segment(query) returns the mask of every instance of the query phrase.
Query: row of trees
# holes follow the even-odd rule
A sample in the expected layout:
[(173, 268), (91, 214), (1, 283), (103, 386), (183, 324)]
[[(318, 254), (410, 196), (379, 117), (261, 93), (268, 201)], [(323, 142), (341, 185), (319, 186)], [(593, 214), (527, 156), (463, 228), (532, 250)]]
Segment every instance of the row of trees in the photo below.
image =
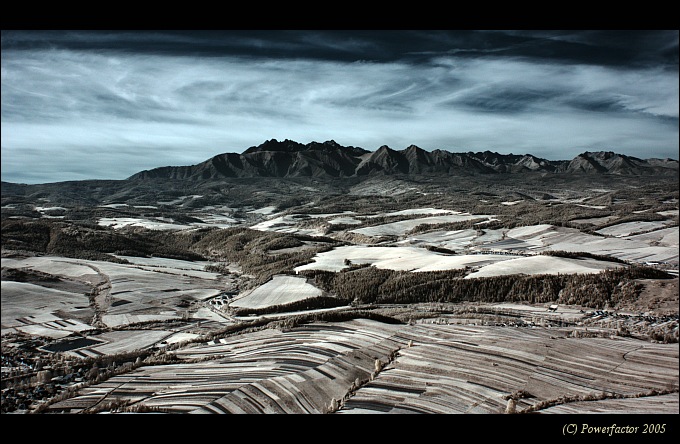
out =
[(451, 270), (413, 273), (368, 267), (335, 273), (326, 271), (307, 270), (300, 273), (315, 281), (316, 285), (344, 300), (360, 304), (382, 303), (387, 304), (408, 304), (424, 302), (513, 302), (544, 303), (553, 302), (580, 305), (597, 309), (613, 307), (622, 302), (630, 301), (637, 297), (641, 287), (633, 282), (637, 278), (669, 278), (667, 274), (654, 268), (641, 266), (606, 270), (600, 273), (517, 276), (518, 275), (488, 277), (462, 280), (467, 270)]
[(602, 261), (617, 262), (615, 263), (629, 264), (629, 262), (622, 259), (611, 256), (604, 255), (600, 255), (588, 252), (574, 252), (559, 250), (547, 250), (540, 253), (543, 255), (575, 259), (589, 258)]

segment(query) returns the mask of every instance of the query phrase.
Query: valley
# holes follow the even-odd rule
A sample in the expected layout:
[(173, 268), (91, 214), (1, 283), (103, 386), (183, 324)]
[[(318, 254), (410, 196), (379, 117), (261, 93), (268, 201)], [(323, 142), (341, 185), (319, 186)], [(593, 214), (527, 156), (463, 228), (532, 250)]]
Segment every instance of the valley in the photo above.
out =
[[(215, 413), (504, 413), (511, 403), (515, 413), (678, 413), (678, 208), (677, 161), (655, 162), (592, 153), (558, 164), (518, 155), (501, 161), (490, 153), (460, 156), (382, 149), (372, 153), (328, 142), (311, 146), (269, 141), (238, 156), (224, 155), (200, 166), (159, 168), (121, 181), (90, 181), (32, 185), (2, 183), (2, 305), (3, 413), (97, 413), (108, 412)], [(266, 159), (270, 169), (258, 171), (248, 159)], [(299, 163), (281, 161), (295, 155)]]

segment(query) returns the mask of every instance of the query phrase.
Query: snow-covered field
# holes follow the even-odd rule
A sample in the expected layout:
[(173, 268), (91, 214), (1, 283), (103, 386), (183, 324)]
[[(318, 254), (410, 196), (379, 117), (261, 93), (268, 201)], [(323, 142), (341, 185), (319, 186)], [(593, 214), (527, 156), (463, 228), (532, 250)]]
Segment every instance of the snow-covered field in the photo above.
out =
[(138, 266), (145, 271), (151, 271), (175, 275), (194, 277), (206, 280), (213, 280), (217, 279), (219, 275), (217, 273), (204, 271), (206, 266), (212, 263), (204, 261), (187, 261), (175, 259), (163, 258), (144, 258), (128, 256), (115, 256), (127, 260), (131, 263)]
[(398, 244), (418, 246), (434, 246), (446, 248), (458, 252), (468, 248), (472, 248), (494, 242), (501, 241), (508, 230), (484, 230), (482, 234), (473, 229), (468, 229), (464, 230), (444, 231), (436, 231), (410, 236), (396, 243)]
[(396, 244), (419, 246), (424, 246), (429, 245), (441, 247), (457, 251), (471, 245), (475, 240), (479, 242), (479, 237), (476, 230), (470, 229), (465, 230), (445, 231), (437, 231), (410, 236)]
[(231, 217), (220, 214), (212, 214), (201, 216), (203, 223), (197, 222), (188, 224), (176, 223), (170, 220), (163, 220), (160, 217), (157, 221), (144, 218), (118, 217), (108, 218), (100, 218), (98, 222), (99, 226), (108, 226), (117, 229), (128, 227), (140, 227), (152, 230), (186, 230), (201, 227), (206, 227), (229, 228), (241, 222)]
[(68, 210), (64, 207), (59, 206), (47, 207), (38, 206), (34, 207), (36, 211), (40, 212), (59, 211), (63, 211)]
[(269, 281), (243, 297), (233, 301), (229, 305), (236, 308), (263, 308), (271, 306), (287, 304), (310, 298), (318, 297), (322, 294), (321, 290), (306, 282), (306, 279), (293, 276), (275, 276)]
[(466, 279), (507, 275), (526, 274), (524, 275), (543, 274), (576, 274), (597, 273), (607, 269), (621, 267), (622, 264), (591, 259), (574, 259), (540, 255), (535, 256), (523, 257), (491, 264), (483, 266), (477, 271), (465, 277)]
[(344, 246), (317, 255), (312, 263), (297, 267), (294, 271), (312, 270), (339, 271), (348, 267), (345, 263), (345, 259), (349, 259), (352, 264), (370, 264), (378, 268), (396, 270), (418, 272), (458, 269), (472, 267), (478, 269), (467, 277), (472, 278), (516, 274), (523, 274), (592, 273), (622, 265), (612, 262), (589, 259), (585, 260), (561, 258), (541, 255), (527, 257), (507, 254), (474, 254), (446, 255), (415, 247), (386, 247)]
[(366, 216), (367, 218), (376, 217), (390, 216), (411, 215), (441, 214), (460, 214), (462, 213), (451, 210), (447, 210), (428, 207), (428, 208), (409, 209), (391, 212), (374, 215)]
[(417, 226), (423, 224), (433, 224), (459, 222), (475, 219), (486, 218), (490, 218), (493, 216), (485, 215), (472, 215), (468, 213), (455, 214), (440, 216), (434, 216), (407, 220), (351, 230), (350, 232), (368, 236), (402, 236)]
[[(224, 291), (226, 277), (201, 270), (206, 263), (157, 258), (129, 258), (134, 264), (119, 264), (101, 261), (93, 261), (45, 256), (19, 259), (3, 258), (1, 266), (11, 268), (25, 268), (51, 274), (76, 283), (90, 290), (96, 285), (100, 288), (99, 292), (111, 305), (102, 306), (102, 321), (109, 326), (117, 326), (144, 321), (178, 319), (185, 315), (186, 309), (181, 306), (180, 301), (203, 301), (218, 295)], [(31, 317), (40, 314), (53, 314), (58, 311), (64, 315), (54, 315), (58, 320), (67, 315), (71, 318), (91, 319), (94, 313), (87, 294), (50, 289), (36, 284), (7, 281), (2, 281), (2, 321), (3, 331), (7, 328), (36, 330), (44, 328), (61, 331), (52, 333), (61, 335), (64, 331), (83, 330), (84, 326), (67, 323), (46, 324)]]
[(301, 229), (296, 227), (303, 219), (296, 215), (284, 215), (261, 222), (250, 227), (252, 229), (262, 231), (273, 231), (281, 233), (287, 233), (302, 234), (316, 236), (322, 236), (323, 232), (318, 229)]
[(87, 349), (94, 350), (94, 352), (81, 351), (75, 355), (87, 355), (95, 357), (99, 354), (114, 354), (132, 351), (138, 349), (143, 349), (163, 340), (168, 337), (173, 335), (173, 332), (165, 330), (129, 330), (125, 331), (113, 331), (102, 333), (91, 338), (105, 342), (103, 344), (90, 347)]
[(125, 227), (141, 227), (153, 230), (181, 230), (191, 228), (191, 225), (171, 223), (173, 222), (153, 221), (148, 219), (140, 218), (116, 217), (112, 218), (100, 218), (97, 225), (104, 226), (108, 226), (117, 229)]
[(278, 207), (272, 206), (267, 206), (269, 207), (265, 207), (249, 211), (247, 213), (264, 215), (269, 215), (275, 212), (277, 208)]
[[(91, 326), (78, 321), (68, 321), (58, 318), (56, 318), (54, 322), (38, 322), (40, 323), (26, 325), (22, 327), (17, 327), (11, 330), (2, 329), (2, 334), (18, 331), (29, 335), (45, 337), (56, 339), (67, 337), (76, 332), (91, 330)], [(70, 323), (72, 322), (76, 324), (69, 328), (60, 327), (60, 324)]]
[(668, 221), (637, 221), (633, 222), (627, 222), (618, 224), (605, 228), (601, 229), (595, 232), (604, 235), (618, 237), (625, 237), (634, 234), (651, 230), (660, 229), (668, 225)]
[[(486, 257), (494, 257), (494, 262), (507, 261), (511, 258), (506, 255), (494, 255), (499, 252), (533, 254), (548, 251), (584, 252), (609, 256), (640, 263), (653, 262), (678, 263), (678, 227), (669, 227), (638, 235), (609, 238), (587, 234), (575, 229), (543, 224), (511, 229), (485, 230), (481, 236), (476, 230), (438, 231), (410, 236), (397, 243), (400, 247), (389, 247), (345, 246), (317, 255), (314, 262), (297, 268), (296, 272), (306, 269), (319, 269), (331, 271), (338, 271), (347, 267), (343, 260), (348, 259), (355, 264), (368, 263), (380, 268), (417, 271), (458, 268), (477, 265), (479, 255), (443, 255), (426, 250), (424, 246), (434, 246), (446, 248), (459, 253), (475, 252), (488, 253)], [(520, 273), (548, 272), (553, 267), (561, 272), (572, 273), (589, 272), (582, 269), (583, 262), (556, 261), (541, 255), (545, 262), (540, 266), (530, 264), (541, 262), (536, 259), (505, 264), (507, 271), (499, 264), (475, 276), (481, 276), (489, 273), (508, 274), (516, 266)], [(595, 265), (596, 270), (608, 268), (610, 263)], [(662, 221), (651, 226), (657, 227), (664, 226)]]
[(86, 265), (86, 261), (55, 256), (37, 256), (20, 259), (10, 258), (2, 258), (0, 261), (1, 267), (14, 268), (28, 268), (45, 273), (67, 277), (85, 281), (89, 280), (97, 275), (96, 271), (92, 268)]
[(119, 203), (117, 204), (109, 204), (99, 205), (100, 208), (110, 208), (114, 209), (119, 208), (126, 207), (129, 205), (125, 203)]
[(186, 196), (181, 196), (173, 200), (169, 201), (162, 201), (156, 202), (160, 205), (175, 205), (180, 204), (187, 200), (188, 199), (197, 199), (203, 197), (202, 195), (190, 195)]
[(120, 331), (111, 331), (93, 335), (88, 335), (87, 338), (97, 342), (83, 347), (75, 347), (69, 350), (64, 350), (65, 354), (80, 358), (93, 357), (95, 358), (104, 355), (112, 355), (129, 352), (154, 346), (165, 345), (190, 340), (198, 337), (198, 335), (184, 332), (176, 332), (169, 330), (124, 330)]
[(352, 264), (370, 264), (378, 268), (408, 271), (431, 271), (463, 268), (467, 266), (476, 266), (492, 262), (508, 260), (514, 257), (509, 255), (489, 255), (485, 254), (465, 255), (446, 255), (430, 251), (423, 248), (413, 247), (373, 247), (357, 245), (339, 247), (330, 251), (317, 254), (314, 258), (314, 262), (297, 267), (295, 271), (300, 271), (314, 269), (332, 271), (339, 271), (349, 266), (345, 264), (345, 259), (349, 259)]
[(677, 249), (680, 244), (679, 239), (679, 235), (680, 231), (678, 227), (670, 227), (646, 233), (634, 235), (626, 237), (626, 240), (657, 244), (666, 247), (672, 247)]
[(211, 214), (209, 215), (201, 215), (200, 218), (204, 223), (193, 223), (190, 225), (194, 226), (209, 227), (228, 228), (241, 222), (239, 220), (229, 216), (221, 214)]
[(67, 311), (85, 309), (89, 307), (89, 300), (87, 295), (63, 291), (23, 282), (1, 281), (2, 319), (2, 328), (27, 326), (27, 321), (20, 320), (27, 317), (30, 322), (38, 322), (33, 317), (42, 313), (51, 313), (58, 310)]
[[(57, 338), (67, 336), (75, 332), (91, 329), (91, 326), (73, 318), (77, 315), (84, 318), (91, 318), (93, 313), (89, 308), (89, 300), (87, 294), (57, 290), (25, 282), (1, 281), (1, 301), (2, 309), (1, 313), (2, 334), (19, 331), (29, 334)], [(70, 319), (66, 319), (54, 313), (71, 313)]]
[(576, 219), (571, 221), (571, 222), (579, 224), (587, 224), (596, 225), (606, 223), (610, 221), (611, 220), (616, 218), (616, 216), (606, 216), (602, 217), (597, 217), (581, 219)]
[(333, 224), (354, 224), (354, 225), (363, 223), (362, 222), (362, 221), (357, 219), (353, 217), (338, 217), (328, 221), (328, 223)]
[[(606, 238), (584, 233), (576, 229), (546, 225), (538, 225), (527, 227), (521, 227), (509, 230), (485, 230), (488, 241), (484, 242), (482, 237), (472, 239), (470, 249), (482, 251), (500, 251), (517, 252), (521, 251), (535, 253), (551, 250), (555, 251), (584, 252), (610, 256), (625, 260), (641, 263), (652, 261), (659, 262), (678, 263), (678, 227), (671, 227), (637, 235)], [(448, 247), (453, 245), (449, 243), (442, 244)]]

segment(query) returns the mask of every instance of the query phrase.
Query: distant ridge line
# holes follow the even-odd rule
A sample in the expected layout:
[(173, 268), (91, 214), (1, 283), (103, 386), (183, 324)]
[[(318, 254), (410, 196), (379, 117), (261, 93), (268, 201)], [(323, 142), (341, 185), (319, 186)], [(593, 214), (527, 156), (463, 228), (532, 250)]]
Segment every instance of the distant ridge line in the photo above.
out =
[(128, 180), (165, 179), (206, 180), (223, 178), (292, 177), (336, 178), (402, 174), (407, 175), (448, 175), (453, 176), (487, 174), (557, 173), (635, 175), (678, 175), (678, 161), (671, 159), (642, 159), (609, 151), (584, 152), (569, 160), (548, 160), (529, 154), (501, 154), (489, 151), (479, 152), (451, 152), (439, 149), (428, 151), (413, 145), (401, 150), (395, 150), (384, 145), (373, 152), (359, 147), (340, 145), (333, 140), (303, 144), (288, 139), (281, 141), (270, 139), (258, 146), (249, 147), (242, 153), (228, 153), (220, 154), (198, 164), (187, 166), (164, 166), (139, 172), (129, 177)]

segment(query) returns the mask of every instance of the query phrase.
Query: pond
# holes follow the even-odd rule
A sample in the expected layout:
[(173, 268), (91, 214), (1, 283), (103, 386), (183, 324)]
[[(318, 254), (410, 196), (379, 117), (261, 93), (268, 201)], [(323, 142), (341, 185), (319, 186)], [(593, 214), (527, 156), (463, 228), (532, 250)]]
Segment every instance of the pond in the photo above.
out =
[(89, 338), (76, 338), (69, 340), (63, 341), (56, 343), (47, 345), (41, 348), (44, 350), (51, 352), (64, 352), (78, 349), (98, 344), (102, 344), (106, 342)]

